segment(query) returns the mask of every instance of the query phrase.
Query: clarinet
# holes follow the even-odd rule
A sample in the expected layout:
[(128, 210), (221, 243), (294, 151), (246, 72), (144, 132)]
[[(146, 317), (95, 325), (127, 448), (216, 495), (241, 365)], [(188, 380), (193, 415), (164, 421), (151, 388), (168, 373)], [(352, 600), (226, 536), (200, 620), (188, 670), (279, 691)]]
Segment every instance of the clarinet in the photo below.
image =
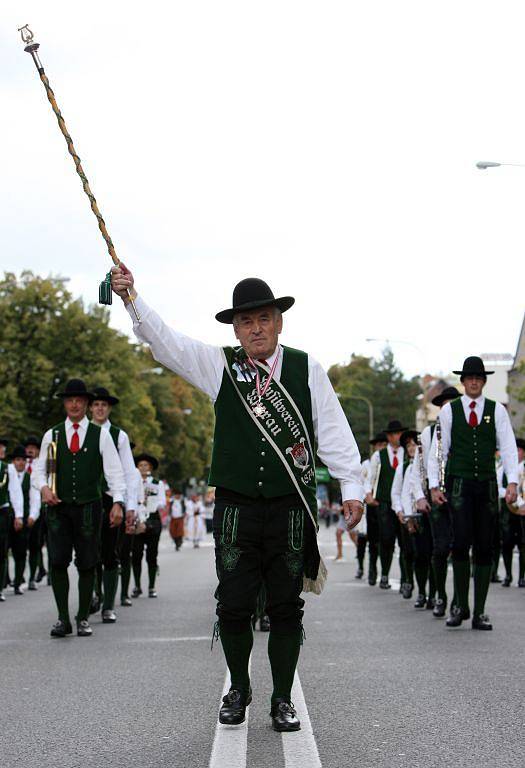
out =
[(439, 473), (439, 489), (443, 494), (445, 491), (445, 465), (443, 457), (442, 434), (440, 420), (438, 415), (436, 422), (436, 431), (437, 453), (437, 457)]

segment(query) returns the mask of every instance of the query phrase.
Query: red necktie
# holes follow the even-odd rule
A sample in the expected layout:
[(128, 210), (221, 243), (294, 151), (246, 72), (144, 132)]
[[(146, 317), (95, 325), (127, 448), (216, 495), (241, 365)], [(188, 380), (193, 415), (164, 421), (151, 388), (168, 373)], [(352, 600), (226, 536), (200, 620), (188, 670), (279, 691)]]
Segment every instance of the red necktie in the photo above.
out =
[(259, 362), (264, 365), (267, 366), (268, 366), (267, 360), (265, 359), (258, 359), (258, 363)]
[(30, 475), (32, 472), (32, 459), (30, 458), (27, 459), (26, 472)]
[(394, 455), (392, 465), (394, 470), (396, 470), (399, 464), (396, 451), (394, 451)]
[(73, 424), (74, 433), (72, 437), (70, 447), (70, 451), (75, 455), (80, 449), (79, 436), (78, 432), (79, 426), (78, 422)]
[(471, 410), (471, 412), (469, 418), (469, 425), (472, 427), (477, 427), (478, 425), (478, 419), (475, 410), (476, 404), (473, 400), (469, 406)]

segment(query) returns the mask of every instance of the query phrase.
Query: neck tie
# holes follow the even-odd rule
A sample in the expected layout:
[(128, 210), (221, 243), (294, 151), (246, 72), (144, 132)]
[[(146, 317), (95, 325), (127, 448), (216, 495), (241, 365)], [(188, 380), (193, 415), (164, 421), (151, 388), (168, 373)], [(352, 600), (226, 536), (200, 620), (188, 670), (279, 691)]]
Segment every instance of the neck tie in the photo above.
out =
[(399, 464), (397, 456), (397, 452), (398, 451), (394, 450), (394, 455), (392, 465), (394, 469), (395, 470), (396, 470)]
[(264, 365), (267, 366), (268, 366), (267, 360), (265, 359), (258, 359), (258, 363), (259, 362)]
[(74, 422), (73, 426), (74, 432), (71, 441), (70, 447), (70, 451), (75, 454), (80, 450), (79, 436), (78, 434), (79, 424)]
[(469, 418), (469, 425), (472, 427), (477, 427), (478, 425), (478, 421), (477, 416), (475, 410), (476, 404), (473, 400), (469, 406), (471, 410)]
[(29, 474), (33, 473), (32, 472), (32, 459), (30, 458), (29, 457), (27, 461), (26, 472)]

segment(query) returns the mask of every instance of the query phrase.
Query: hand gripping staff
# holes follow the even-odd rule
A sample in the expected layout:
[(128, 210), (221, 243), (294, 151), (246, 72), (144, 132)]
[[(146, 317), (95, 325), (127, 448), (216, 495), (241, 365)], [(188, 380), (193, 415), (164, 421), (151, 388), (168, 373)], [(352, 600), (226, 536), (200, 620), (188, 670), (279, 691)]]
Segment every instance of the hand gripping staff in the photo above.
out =
[[(68, 150), (74, 161), (77, 172), (82, 182), (84, 191), (90, 202), (91, 209), (97, 219), (100, 231), (106, 243), (109, 254), (116, 267), (121, 265), (94, 196), (91, 190), (86, 177), (63, 118), (38, 55), (39, 43), (33, 42), (34, 36), (27, 24), (17, 30), (21, 33), (22, 40), (25, 44), (24, 50), (31, 54), (41, 80), (45, 88), (47, 96), (58, 122), (59, 127), (66, 141)], [(111, 277), (111, 272), (108, 272), (104, 281), (99, 286), (99, 303), (108, 305), (112, 304)], [(128, 294), (137, 322), (141, 322), (133, 299), (128, 289)]]

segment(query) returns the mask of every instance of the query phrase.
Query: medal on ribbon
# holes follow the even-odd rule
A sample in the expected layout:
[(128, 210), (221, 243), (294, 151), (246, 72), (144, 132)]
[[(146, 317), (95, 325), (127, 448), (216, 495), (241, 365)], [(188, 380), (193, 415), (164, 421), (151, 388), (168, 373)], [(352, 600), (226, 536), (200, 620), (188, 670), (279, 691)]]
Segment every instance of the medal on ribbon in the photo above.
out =
[(252, 358), (248, 357), (248, 361), (251, 367), (255, 369), (255, 383), (258, 399), (256, 404), (252, 408), (253, 412), (258, 418), (262, 418), (266, 411), (265, 407), (262, 402), (262, 400), (266, 393), (274, 376), (280, 356), (280, 348), (278, 348), (277, 354), (267, 379), (263, 385), (261, 385), (261, 379), (258, 367)]

